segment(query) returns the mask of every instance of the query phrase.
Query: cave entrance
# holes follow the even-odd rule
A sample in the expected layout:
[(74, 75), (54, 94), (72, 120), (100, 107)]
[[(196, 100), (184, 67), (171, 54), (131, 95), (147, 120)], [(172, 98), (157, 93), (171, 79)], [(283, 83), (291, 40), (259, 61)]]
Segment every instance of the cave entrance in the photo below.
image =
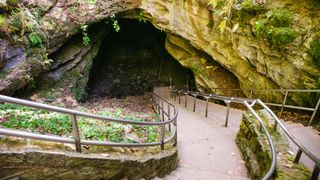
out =
[(192, 71), (183, 67), (166, 52), (165, 47), (165, 40), (166, 34), (161, 32), (155, 28), (149, 23), (143, 23), (135, 20), (121, 19), (119, 23), (121, 29), (118, 33), (113, 30), (106, 36), (101, 45), (99, 52), (94, 61), (93, 67), (90, 73), (89, 82), (89, 98), (105, 96), (111, 97), (122, 98), (131, 95), (141, 95), (152, 90), (154, 83), (165, 85), (169, 85), (170, 76), (176, 87), (182, 88), (186, 88), (186, 86), (194, 86), (194, 77)]

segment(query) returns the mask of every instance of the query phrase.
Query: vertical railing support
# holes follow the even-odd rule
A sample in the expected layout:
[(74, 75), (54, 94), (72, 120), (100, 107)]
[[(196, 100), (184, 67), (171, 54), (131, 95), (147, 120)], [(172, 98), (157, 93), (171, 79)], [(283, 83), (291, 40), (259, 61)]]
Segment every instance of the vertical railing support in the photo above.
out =
[(314, 121), (315, 115), (316, 115), (320, 105), (320, 95), (319, 98), (314, 110), (310, 120), (308, 126), (311, 126), (313, 123), (313, 119)]
[(161, 133), (160, 131), (161, 145), (161, 150), (164, 150), (164, 145), (165, 131), (165, 125), (161, 125), (161, 131), (160, 129)]
[[(173, 145), (175, 147), (177, 147), (178, 140), (177, 133), (178, 130), (177, 125), (177, 118), (172, 122), (174, 122), (175, 130), (175, 136), (174, 134), (175, 138), (175, 141)], [(174, 114), (178, 113), (177, 112), (176, 108), (174, 108)]]
[(302, 150), (299, 148), (295, 157), (294, 162), (295, 163), (299, 163), (299, 159), (300, 160), (302, 154)]
[(285, 96), (283, 101), (280, 113), (279, 118), (281, 118), (284, 108), (284, 107), (286, 103), (288, 94), (288, 90), (286, 90)]
[(196, 108), (196, 103), (197, 93), (192, 95), (194, 96), (194, 99), (193, 108), (193, 112), (195, 112)]
[(203, 97), (206, 99), (206, 103), (205, 116), (207, 119), (208, 115), (208, 109), (209, 97)]
[[(171, 119), (170, 116), (171, 118), (171, 110), (170, 105), (171, 104), (167, 103), (168, 109), (168, 121), (172, 120)], [(168, 127), (169, 125), (169, 130), (171, 133), (171, 123), (169, 123)]]
[(179, 95), (178, 99), (179, 105), (181, 102), (181, 91), (179, 91), (178, 94)]
[(72, 131), (73, 137), (75, 141), (75, 143), (76, 151), (80, 153), (81, 152), (81, 148), (80, 139), (78, 125), (76, 115), (72, 114), (74, 115), (71, 115), (72, 125)]
[(311, 180), (318, 180), (320, 171), (320, 168), (315, 164), (314, 168), (312, 173)]
[(253, 94), (253, 89), (250, 90), (250, 94), (249, 98), (251, 99)]
[(183, 93), (185, 94), (185, 107), (187, 107), (187, 101), (188, 93), (187, 92)]
[(225, 127), (229, 126), (228, 125), (229, 116), (230, 106), (231, 101), (225, 101), (225, 102), (227, 106), (226, 116), (224, 128)]
[(158, 110), (158, 114), (160, 115), (160, 98), (158, 96), (157, 106)]

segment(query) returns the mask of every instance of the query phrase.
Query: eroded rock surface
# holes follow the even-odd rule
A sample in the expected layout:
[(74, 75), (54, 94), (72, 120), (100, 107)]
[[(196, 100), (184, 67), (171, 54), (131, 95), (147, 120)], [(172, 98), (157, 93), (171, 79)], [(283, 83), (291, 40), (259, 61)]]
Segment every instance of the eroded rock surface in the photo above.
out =
[[(202, 68), (196, 72), (194, 67), (186, 66), (193, 70), (199, 87), (213, 88), (218, 87), (234, 87), (221, 82), (209, 75), (216, 72), (218, 65), (228, 70), (220, 75), (227, 79), (234, 78), (235, 85), (239, 83), (241, 88), (248, 88), (271, 89), (275, 88), (312, 89), (319, 88), (319, 80), (320, 68), (316, 66), (310, 54), (310, 44), (319, 31), (320, 17), (316, 15), (320, 13), (320, 6), (318, 2), (311, 0), (300, 2), (272, 0), (257, 5), (264, 9), (263, 13), (268, 13), (270, 9), (285, 9), (293, 14), (291, 26), (297, 34), (292, 43), (276, 46), (271, 44), (263, 38), (257, 36), (256, 25), (258, 18), (264, 14), (246, 16), (244, 22), (234, 18), (229, 21), (223, 33), (219, 27), (223, 19), (215, 13), (213, 8), (209, 6), (207, 1), (193, 0), (182, 1), (178, 0), (167, 1), (153, 0), (125, 0), (99, 1), (93, 3), (74, 1), (44, 1), (23, 1), (17, 4), (9, 5), (4, 3), (0, 7), (4, 12), (5, 22), (0, 30), (2, 39), (9, 39), (23, 49), (28, 49), (26, 60), (18, 63), (19, 68), (5, 73), (1, 69), (0, 92), (4, 94), (11, 94), (27, 85), (31, 79), (38, 76), (40, 72), (49, 71), (41, 59), (45, 59), (46, 55), (56, 51), (74, 35), (83, 31), (79, 28), (84, 24), (91, 24), (103, 21), (111, 22), (122, 16), (139, 19), (146, 19), (152, 22), (156, 28), (168, 33), (167, 50), (181, 62), (192, 58), (196, 65), (204, 61), (202, 56), (196, 56), (178, 57), (184, 50), (172, 51), (172, 37), (177, 36), (187, 42), (198, 51), (203, 52), (210, 57), (205, 59), (209, 64), (215, 64), (212, 69), (210, 65), (206, 68)], [(18, 12), (25, 22), (19, 25), (21, 30), (13, 30), (9, 22), (16, 15), (10, 15), (7, 11), (11, 8), (18, 8)], [(291, 101), (300, 104), (313, 104), (314, 98), (308, 94), (290, 95)], [(283, 97), (281, 93), (270, 94), (259, 92), (254, 96), (270, 101), (281, 102)], [(34, 46), (38, 44), (27, 42), (33, 32), (42, 38), (42, 51), (37, 50)], [(9, 57), (1, 58), (2, 67), (8, 62)], [(240, 13), (241, 9), (234, 5), (232, 13)], [(4, 54), (8, 54), (9, 48), (4, 48)], [(36, 62), (29, 62), (30, 59), (36, 59)], [(54, 62), (50, 65), (54, 67), (56, 63)], [(250, 95), (247, 90), (245, 94)], [(26, 43), (16, 43), (22, 41)], [(234, 75), (229, 77), (230, 73)]]

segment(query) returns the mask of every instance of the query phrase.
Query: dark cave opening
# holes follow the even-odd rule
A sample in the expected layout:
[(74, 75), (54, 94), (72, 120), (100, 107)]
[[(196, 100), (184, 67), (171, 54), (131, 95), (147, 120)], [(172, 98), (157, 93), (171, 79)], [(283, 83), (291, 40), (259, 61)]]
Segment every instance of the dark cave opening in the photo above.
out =
[(165, 85), (169, 85), (170, 76), (176, 87), (185, 88), (188, 86), (195, 87), (194, 78), (192, 71), (183, 67), (174, 59), (169, 55), (165, 49), (165, 40), (166, 34), (158, 30), (150, 23), (145, 23), (133, 20), (123, 19), (119, 19), (119, 24), (121, 28), (119, 32), (111, 31), (105, 38), (102, 43), (97, 56), (94, 60), (94, 64), (90, 74), (88, 86), (89, 98), (103, 96), (121, 98), (131, 95), (141, 95), (152, 90), (154, 83)]

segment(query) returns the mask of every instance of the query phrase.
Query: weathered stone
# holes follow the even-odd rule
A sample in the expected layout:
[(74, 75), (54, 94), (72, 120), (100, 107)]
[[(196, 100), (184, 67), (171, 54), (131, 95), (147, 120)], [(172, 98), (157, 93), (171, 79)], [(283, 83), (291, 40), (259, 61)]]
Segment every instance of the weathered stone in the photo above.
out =
[[(237, 134), (236, 138), (236, 142), (241, 152), (247, 168), (252, 179), (261, 179), (265, 175), (269, 168), (271, 164), (271, 156), (270, 147), (267, 139), (265, 134), (260, 130), (259, 126), (259, 122), (251, 115), (247, 113), (244, 113), (243, 118), (240, 125), (240, 129)], [(307, 168), (300, 164), (293, 164), (293, 156), (289, 153), (288, 154), (289, 146), (287, 140), (284, 133), (278, 132), (274, 132), (273, 127), (271, 123), (271, 119), (269, 119), (262, 113), (261, 113), (264, 118), (264, 121), (271, 135), (277, 151), (277, 165), (276, 170), (275, 179), (307, 179), (310, 177), (311, 173)], [(293, 167), (288, 167), (287, 163), (292, 163), (292, 166)]]
[[(109, 156), (107, 157), (100, 154), (102, 153), (91, 153), (89, 152), (79, 153), (67, 151), (62, 151), (58, 148), (48, 150), (44, 149), (40, 146), (34, 146), (31, 150), (27, 145), (20, 147), (10, 146), (0, 143), (0, 178), (37, 179), (46, 179), (50, 178), (57, 179), (117, 179), (125, 178), (132, 179), (150, 179), (157, 176), (161, 177), (168, 174), (176, 168), (178, 160), (176, 148), (166, 146), (166, 149), (155, 154), (149, 153), (142, 153), (141, 155), (133, 154), (121, 154), (121, 156), (113, 152), (108, 152)], [(48, 147), (58, 147), (51, 143), (46, 143)]]

